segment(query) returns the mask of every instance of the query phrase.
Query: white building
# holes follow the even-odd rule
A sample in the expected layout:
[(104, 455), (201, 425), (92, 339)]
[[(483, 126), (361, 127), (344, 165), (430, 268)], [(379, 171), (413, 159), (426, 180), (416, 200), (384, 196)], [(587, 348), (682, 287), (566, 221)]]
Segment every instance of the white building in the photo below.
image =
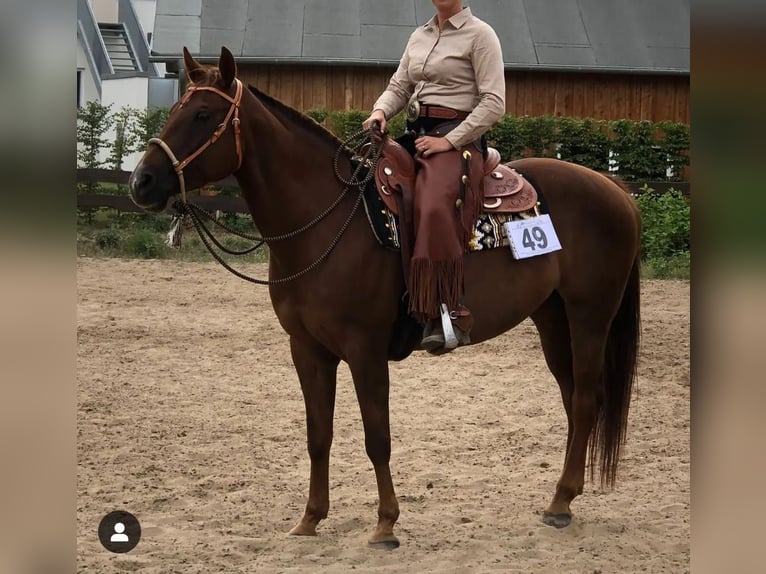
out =
[[(141, 109), (152, 107), (169, 107), (176, 98), (178, 80), (174, 77), (166, 77), (164, 64), (157, 65), (149, 61), (151, 34), (146, 32), (153, 30), (157, 0), (78, 0), (77, 9), (77, 107), (94, 100), (106, 105), (111, 104), (114, 112), (126, 106)], [(133, 156), (126, 159), (124, 169), (132, 169), (138, 157)]]

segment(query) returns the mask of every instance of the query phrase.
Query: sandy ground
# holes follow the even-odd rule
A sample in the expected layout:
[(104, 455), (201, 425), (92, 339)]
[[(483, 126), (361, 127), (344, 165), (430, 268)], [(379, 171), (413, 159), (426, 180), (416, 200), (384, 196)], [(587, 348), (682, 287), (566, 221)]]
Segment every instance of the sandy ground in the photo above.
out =
[[(211, 573), (226, 572), (587, 572), (687, 572), (689, 568), (689, 283), (652, 280), (643, 284), (643, 348), (621, 476), (615, 491), (604, 491), (591, 482), (572, 506), (576, 516), (571, 526), (559, 531), (541, 524), (540, 513), (551, 497), (561, 468), (566, 433), (565, 418), (556, 383), (546, 368), (535, 329), (529, 321), (495, 340), (436, 359), (421, 353), (391, 367), (392, 469), (402, 512), (397, 530), (403, 546), (390, 552), (367, 549), (366, 540), (376, 520), (377, 498), (373, 470), (365, 454), (361, 421), (347, 367), (340, 368), (331, 469), (331, 509), (317, 539), (294, 538), (285, 534), (302, 514), (309, 486), (302, 394), (289, 357), (287, 337), (277, 323), (265, 288), (248, 285), (213, 264), (80, 259), (78, 263), (78, 381), (78, 567), (81, 572)], [(128, 554), (110, 554), (99, 545), (97, 527), (102, 515), (119, 508), (136, 514), (144, 528), (141, 543)], [(247, 268), (264, 277), (265, 264)]]

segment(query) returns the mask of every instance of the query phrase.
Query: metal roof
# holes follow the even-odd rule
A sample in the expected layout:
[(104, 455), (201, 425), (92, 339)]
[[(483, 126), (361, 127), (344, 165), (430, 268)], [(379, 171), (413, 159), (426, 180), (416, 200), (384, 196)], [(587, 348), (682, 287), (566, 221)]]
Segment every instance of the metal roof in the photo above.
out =
[[(180, 57), (183, 45), (202, 59), (216, 58), (223, 44), (241, 61), (322, 64), (396, 65), (408, 38), (416, 26), (424, 24), (435, 12), (431, 0), (158, 0), (153, 41), (153, 61), (174, 60)], [(525, 69), (609, 72), (688, 74), (690, 55), (690, 0), (463, 0), (475, 15), (491, 24), (501, 40), (506, 69)]]

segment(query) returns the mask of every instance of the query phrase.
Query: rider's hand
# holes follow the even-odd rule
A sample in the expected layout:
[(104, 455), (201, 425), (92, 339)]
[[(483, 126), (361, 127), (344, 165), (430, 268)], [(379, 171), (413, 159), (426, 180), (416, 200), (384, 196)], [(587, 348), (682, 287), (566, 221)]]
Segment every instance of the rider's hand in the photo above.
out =
[(443, 152), (450, 151), (455, 149), (447, 139), (442, 137), (422, 136), (416, 139), (415, 144), (416, 150), (418, 154), (424, 157)]
[(386, 119), (385, 114), (382, 110), (376, 108), (367, 119), (363, 121), (362, 126), (365, 130), (369, 130), (375, 122), (379, 123), (379, 127), (381, 132), (385, 132), (386, 123)]

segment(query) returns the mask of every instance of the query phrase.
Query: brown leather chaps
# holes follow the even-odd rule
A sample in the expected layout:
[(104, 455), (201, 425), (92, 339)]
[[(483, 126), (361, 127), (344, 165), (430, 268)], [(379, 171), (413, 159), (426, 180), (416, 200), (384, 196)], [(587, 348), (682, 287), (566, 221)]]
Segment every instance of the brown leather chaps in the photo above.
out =
[[(439, 317), (439, 305), (444, 302), (450, 310), (457, 310), (463, 294), (463, 256), (467, 248), (475, 221), (480, 212), (482, 199), (479, 187), (481, 182), (484, 158), (477, 141), (460, 149), (435, 154), (425, 158), (415, 155), (417, 170), (414, 198), (414, 220), (415, 240), (409, 276), (410, 314), (423, 321)], [(470, 152), (470, 160), (464, 160), (463, 151)], [(463, 182), (462, 175), (468, 175), (467, 182)]]

